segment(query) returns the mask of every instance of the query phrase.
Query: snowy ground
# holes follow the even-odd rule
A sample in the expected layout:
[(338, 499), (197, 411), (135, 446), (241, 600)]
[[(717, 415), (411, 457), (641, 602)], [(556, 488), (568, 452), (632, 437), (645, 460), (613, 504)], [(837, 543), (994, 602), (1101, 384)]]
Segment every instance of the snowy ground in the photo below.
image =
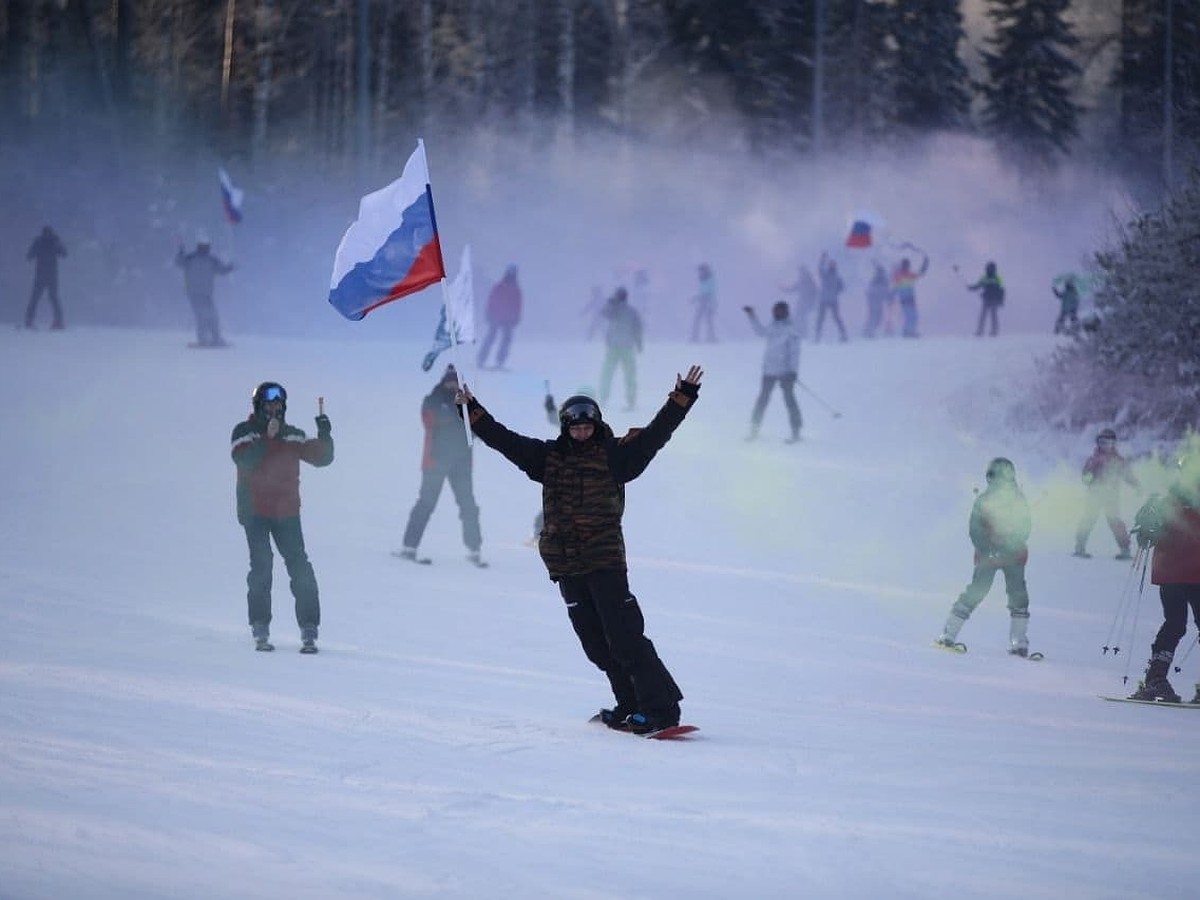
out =
[[(604, 679), (586, 663), (536, 553), (525, 546), (539, 489), (485, 446), (478, 449), (476, 476), (490, 570), (465, 564), (452, 497), (444, 494), (422, 547), (436, 562), (421, 568), (390, 558), (417, 490), (420, 404), (433, 379), (416, 368), (425, 344), (281, 341), (241, 336), (232, 351), (185, 351), (185, 334), (82, 330), (0, 334), (0, 378), (9, 386), (0, 493), (0, 595), (5, 625), (0, 671), (0, 896), (7, 898), (451, 897), (456, 898), (1126, 898), (1188, 896), (1194, 892), (1198, 712), (1102, 703), (1096, 694), (1130, 691), (1160, 617), (1156, 593), (1147, 586), (1134, 636), (1117, 633), (1127, 652), (1103, 656), (1121, 598), (1138, 589), (1101, 522), (1092, 536), (1093, 561), (1070, 558), (1080, 466), (1092, 437), (1015, 434), (1004, 427), (1002, 409), (1053, 345), (1044, 337), (806, 346), (802, 378), (844, 416), (838, 419), (804, 394), (805, 442), (785, 447), (783, 411), (775, 397), (760, 444), (742, 442), (758, 376), (759, 343), (649, 347), (637, 413), (609, 413), (617, 430), (646, 421), (688, 363), (706, 367), (700, 404), (627, 498), (631, 578), (659, 650), (685, 691), (684, 718), (703, 729), (689, 744), (645, 741), (585, 724), (607, 697)], [(332, 468), (303, 471), (304, 529), (322, 590), (321, 654), (301, 657), (282, 566), (276, 568), (274, 654), (253, 653), (245, 621), (243, 536), (235, 521), (227, 436), (260, 379), (280, 379), (290, 390), (289, 418), (307, 429), (324, 395), (338, 448)], [(967, 656), (940, 653), (928, 645), (971, 571), (966, 516), (990, 456), (1011, 455), (1034, 509), (1031, 636), (1045, 663), (1006, 656), (1007, 617), (999, 584), (964, 630)], [(560, 398), (596, 380), (599, 346), (522, 343), (518, 333), (510, 372), (472, 375), (472, 389), (501, 421), (533, 435), (550, 431), (540, 408), (545, 378)], [(1174, 683), (1190, 697), (1200, 658), (1192, 652)]]

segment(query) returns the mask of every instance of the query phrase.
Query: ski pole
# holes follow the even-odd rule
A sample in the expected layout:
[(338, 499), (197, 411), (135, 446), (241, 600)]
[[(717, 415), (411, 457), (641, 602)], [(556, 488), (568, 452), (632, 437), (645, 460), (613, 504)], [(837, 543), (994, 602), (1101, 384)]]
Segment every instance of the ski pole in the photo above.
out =
[(822, 406), (828, 410), (835, 419), (840, 418), (842, 414), (835, 409), (807, 386), (803, 382), (798, 379), (796, 383), (801, 388)]

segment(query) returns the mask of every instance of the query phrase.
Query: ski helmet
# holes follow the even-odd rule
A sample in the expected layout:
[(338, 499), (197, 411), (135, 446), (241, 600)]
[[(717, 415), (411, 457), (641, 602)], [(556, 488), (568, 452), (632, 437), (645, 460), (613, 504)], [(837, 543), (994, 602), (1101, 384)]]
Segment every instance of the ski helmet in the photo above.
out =
[(1011, 483), (1015, 483), (1016, 479), (1015, 467), (1011, 460), (1003, 457), (996, 457), (989, 464), (986, 471), (986, 478), (989, 483), (996, 483), (1000, 482)]
[(570, 396), (562, 405), (559, 411), (559, 418), (561, 426), (564, 432), (572, 425), (587, 424), (599, 425), (602, 420), (601, 412), (597, 403), (592, 398), (582, 394)]
[(1107, 443), (1111, 445), (1116, 443), (1117, 437), (1115, 431), (1111, 428), (1104, 428), (1097, 436), (1096, 440), (1097, 444), (1102, 444)]
[(252, 395), (252, 406), (255, 414), (261, 414), (262, 406), (265, 402), (280, 401), (283, 405), (283, 411), (286, 412), (287, 398), (287, 392), (278, 382), (268, 381), (258, 385)]
[(785, 301), (777, 301), (772, 308), (772, 314), (774, 319), (780, 321), (787, 319), (790, 311), (788, 305)]

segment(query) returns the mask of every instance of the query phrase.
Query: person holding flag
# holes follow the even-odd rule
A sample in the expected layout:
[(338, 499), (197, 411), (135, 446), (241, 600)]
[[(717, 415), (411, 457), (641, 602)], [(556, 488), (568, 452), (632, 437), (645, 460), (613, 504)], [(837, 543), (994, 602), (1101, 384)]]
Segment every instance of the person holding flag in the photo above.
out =
[(211, 242), (206, 232), (200, 231), (197, 235), (196, 249), (188, 254), (180, 243), (175, 262), (183, 270), (185, 290), (195, 318), (197, 341), (193, 346), (203, 348), (216, 348), (228, 346), (221, 336), (219, 320), (213, 297), (216, 276), (231, 273), (235, 265), (223, 261), (211, 253)]
[[(908, 338), (919, 338), (915, 288), (918, 280), (927, 273), (930, 261), (928, 255), (922, 252), (923, 260), (919, 270), (914, 270), (908, 257), (902, 258), (898, 266), (893, 272), (891, 284), (892, 293), (899, 305), (902, 316), (902, 336)], [(917, 250), (913, 245), (906, 243), (901, 247)]]
[(417, 550), (444, 484), (448, 481), (459, 510), (463, 541), (468, 551), (467, 561), (479, 568), (488, 567), (480, 555), (482, 540), (478, 506), (473, 495), (472, 472), (472, 450), (459, 418), (454, 398), (459, 388), (458, 372), (452, 363), (447, 366), (438, 382), (422, 402), (420, 413), (424, 431), (424, 440), (421, 464), (422, 477), (418, 497), (410, 512), (403, 538), (403, 547), (393, 555), (405, 560), (427, 564), (431, 561), (426, 557), (417, 557)]

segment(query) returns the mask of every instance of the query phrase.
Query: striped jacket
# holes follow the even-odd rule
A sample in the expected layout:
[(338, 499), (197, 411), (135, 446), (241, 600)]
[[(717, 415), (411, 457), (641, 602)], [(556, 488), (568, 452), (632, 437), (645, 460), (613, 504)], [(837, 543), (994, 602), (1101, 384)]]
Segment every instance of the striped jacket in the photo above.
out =
[(622, 438), (616, 438), (607, 424), (601, 423), (592, 439), (579, 444), (564, 433), (553, 440), (540, 440), (515, 433), (499, 423), (473, 398), (467, 407), (473, 432), (486, 444), (499, 452), (542, 486), (544, 523), (539, 539), (539, 551), (551, 580), (609, 569), (627, 570), (626, 555), (621, 523), (625, 506), (625, 484), (639, 476), (685, 418), (694, 399), (679, 391), (672, 391), (667, 401), (645, 428), (632, 430)]
[(331, 435), (308, 439), (304, 431), (287, 423), (283, 424), (276, 438), (268, 440), (256, 419), (252, 416), (234, 427), (231, 437), (231, 456), (237, 468), (236, 492), (238, 521), (243, 524), (253, 517), (282, 518), (298, 516), (300, 511), (299, 464), (301, 460), (318, 467), (328, 466), (334, 459), (334, 445)]

